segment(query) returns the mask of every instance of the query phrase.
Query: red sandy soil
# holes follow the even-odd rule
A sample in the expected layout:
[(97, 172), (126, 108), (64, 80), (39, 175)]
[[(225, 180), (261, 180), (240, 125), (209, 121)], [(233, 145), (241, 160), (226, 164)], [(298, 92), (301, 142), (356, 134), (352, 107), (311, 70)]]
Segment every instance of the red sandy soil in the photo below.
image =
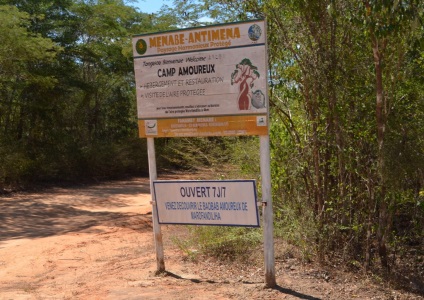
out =
[(273, 289), (264, 289), (264, 271), (260, 252), (257, 259), (248, 264), (237, 262), (221, 262), (209, 257), (201, 257), (196, 261), (190, 260), (171, 240), (176, 237), (183, 238), (187, 233), (186, 226), (162, 226), (164, 244), (166, 273), (156, 275), (156, 259), (153, 236), (148, 178), (136, 178), (129, 180), (116, 181), (73, 187), (51, 188), (36, 192), (15, 193), (0, 197), (0, 300), (40, 299), (238, 299), (421, 299), (419, 295), (393, 289), (382, 284), (376, 286), (371, 279), (335, 271), (327, 271), (311, 264), (301, 264), (295, 258), (286, 257), (276, 258), (276, 269), (277, 287)]

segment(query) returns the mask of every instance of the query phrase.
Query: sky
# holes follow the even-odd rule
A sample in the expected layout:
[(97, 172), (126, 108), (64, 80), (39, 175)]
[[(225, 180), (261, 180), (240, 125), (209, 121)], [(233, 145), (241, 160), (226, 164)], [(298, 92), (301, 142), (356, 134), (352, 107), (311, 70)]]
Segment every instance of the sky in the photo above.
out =
[(165, 4), (169, 6), (173, 5), (172, 4), (172, 0), (137, 0), (137, 3), (131, 4), (139, 8), (141, 12), (148, 13), (155, 13), (159, 11), (161, 7)]

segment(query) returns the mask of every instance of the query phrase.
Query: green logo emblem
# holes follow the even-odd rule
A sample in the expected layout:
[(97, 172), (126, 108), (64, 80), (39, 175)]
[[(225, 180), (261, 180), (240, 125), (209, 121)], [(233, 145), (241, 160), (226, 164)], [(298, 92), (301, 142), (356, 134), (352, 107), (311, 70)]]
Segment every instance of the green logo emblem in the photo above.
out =
[(147, 50), (147, 45), (145, 41), (146, 40), (140, 39), (136, 42), (136, 52), (141, 55), (145, 54)]

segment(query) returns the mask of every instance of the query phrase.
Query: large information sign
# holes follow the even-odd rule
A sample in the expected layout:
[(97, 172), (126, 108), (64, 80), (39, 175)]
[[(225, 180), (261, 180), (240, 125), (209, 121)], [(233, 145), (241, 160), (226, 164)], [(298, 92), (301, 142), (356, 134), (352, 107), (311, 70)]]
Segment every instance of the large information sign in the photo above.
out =
[(268, 131), (267, 74), (265, 40), (265, 24), (263, 20), (195, 28), (135, 36), (133, 41), (134, 62), (140, 137), (208, 136), (221, 135), (266, 135)]
[(213, 225), (242, 226), (255, 227), (259, 227), (259, 219), (256, 198), (256, 185), (254, 180), (231, 180), (227, 181), (154, 181), (153, 186), (159, 223), (164, 224), (180, 224)]

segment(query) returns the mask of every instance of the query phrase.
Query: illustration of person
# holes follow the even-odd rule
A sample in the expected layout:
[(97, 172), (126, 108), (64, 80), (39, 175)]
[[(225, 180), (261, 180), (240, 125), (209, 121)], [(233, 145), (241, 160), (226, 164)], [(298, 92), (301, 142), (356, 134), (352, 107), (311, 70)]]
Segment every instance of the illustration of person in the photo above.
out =
[(236, 70), (232, 73), (231, 78), (231, 85), (235, 84), (239, 84), (238, 105), (239, 110), (249, 110), (252, 97), (252, 93), (251, 89), (254, 87), (253, 81), (261, 76), (260, 75), (257, 70), (257, 67), (253, 65), (249, 59), (244, 58), (240, 63), (236, 65)]

